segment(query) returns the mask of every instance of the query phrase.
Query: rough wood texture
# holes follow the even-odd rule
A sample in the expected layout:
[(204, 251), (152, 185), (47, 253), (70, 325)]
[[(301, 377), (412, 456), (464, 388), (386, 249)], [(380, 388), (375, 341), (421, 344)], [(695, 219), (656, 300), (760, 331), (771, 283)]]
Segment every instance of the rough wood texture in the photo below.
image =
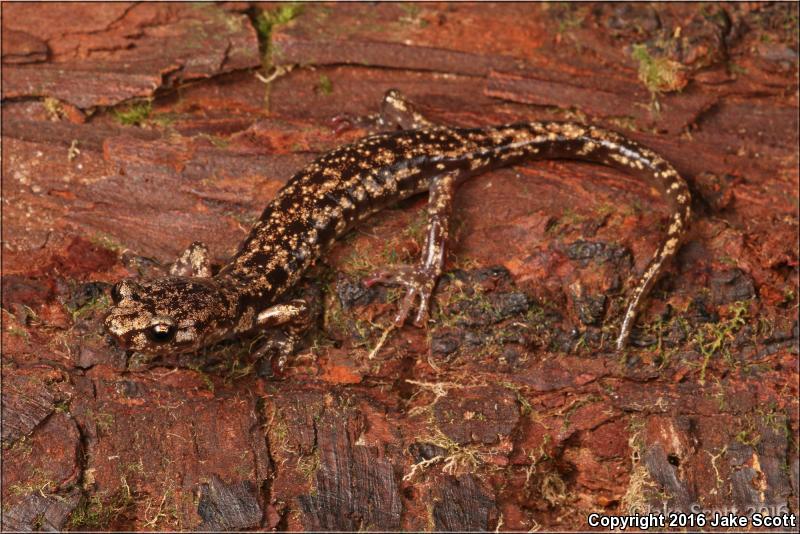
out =
[[(669, 509), (798, 511), (798, 53), (796, 4), (555, 4), (374, 4), (293, 6), (266, 4), (5, 4), (3, 8), (2, 227), (3, 527), (11, 529), (163, 529), (584, 530), (587, 514)], [(477, 177), (458, 192), (456, 235), (428, 331), (408, 327), (380, 339), (394, 311), (395, 292), (360, 285), (360, 277), (387, 263), (407, 261), (419, 254), (424, 198), (381, 213), (334, 247), (309, 276), (308, 293), (322, 293), (323, 316), (281, 381), (249, 356), (250, 339), (195, 354), (149, 360), (110, 347), (101, 328), (109, 284), (127, 276), (153, 276), (193, 240), (206, 241), (216, 259), (223, 262), (282, 183), (314, 156), (364, 134), (355, 130), (336, 138), (328, 124), (332, 115), (372, 113), (386, 89), (397, 87), (437, 120), (468, 126), (524, 119), (577, 119), (613, 128), (660, 151), (685, 175), (695, 195), (693, 233), (655, 292), (624, 355), (611, 352), (611, 341), (630, 278), (650, 258), (665, 220), (660, 200), (646, 185), (609, 169), (567, 161), (532, 164)], [(279, 74), (266, 86), (255, 74)]]

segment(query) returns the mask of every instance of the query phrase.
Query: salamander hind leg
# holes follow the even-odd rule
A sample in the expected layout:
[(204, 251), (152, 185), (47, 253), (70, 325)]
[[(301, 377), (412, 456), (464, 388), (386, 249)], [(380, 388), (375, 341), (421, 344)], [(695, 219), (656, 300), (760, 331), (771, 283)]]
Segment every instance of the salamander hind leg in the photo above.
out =
[(426, 238), (421, 259), (417, 265), (406, 265), (380, 271), (364, 281), (368, 287), (378, 283), (388, 285), (399, 285), (406, 288), (405, 295), (393, 322), (400, 327), (406, 320), (417, 299), (419, 303), (414, 321), (415, 326), (422, 327), (428, 319), (432, 294), (443, 267), (449, 226), (449, 218), (451, 213), (457, 173), (448, 173), (431, 179), (428, 209), (428, 222)]
[(413, 103), (408, 100), (397, 89), (389, 89), (381, 102), (380, 113), (362, 116), (352, 116), (348, 114), (340, 114), (331, 119), (334, 132), (338, 134), (351, 128), (364, 128), (374, 133), (383, 131), (417, 129), (436, 126), (421, 114)]

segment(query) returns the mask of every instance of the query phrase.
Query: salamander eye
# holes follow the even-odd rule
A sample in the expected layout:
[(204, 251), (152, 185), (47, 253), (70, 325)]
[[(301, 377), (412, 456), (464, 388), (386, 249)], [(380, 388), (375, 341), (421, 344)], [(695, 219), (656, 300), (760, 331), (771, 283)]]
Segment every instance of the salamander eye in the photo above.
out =
[(153, 343), (166, 343), (170, 341), (175, 337), (176, 329), (174, 325), (164, 323), (160, 323), (152, 326), (147, 330), (148, 336)]

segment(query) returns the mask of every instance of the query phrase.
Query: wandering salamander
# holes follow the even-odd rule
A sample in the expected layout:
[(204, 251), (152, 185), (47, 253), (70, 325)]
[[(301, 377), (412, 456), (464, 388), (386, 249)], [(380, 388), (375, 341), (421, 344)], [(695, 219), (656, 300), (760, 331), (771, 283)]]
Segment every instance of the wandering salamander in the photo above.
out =
[(674, 256), (690, 219), (690, 194), (686, 184), (670, 163), (656, 153), (616, 133), (596, 127), (566, 122), (524, 122), (484, 128), (452, 128), (431, 123), (394, 89), (385, 95), (380, 113), (366, 118), (386, 131), (336, 149), (316, 159), (290, 179), (264, 211), (231, 260), (212, 276), (207, 248), (199, 242), (191, 245), (173, 266), (169, 276), (147, 281), (122, 280), (112, 291), (114, 305), (105, 321), (106, 329), (124, 348), (155, 354), (194, 351), (227, 338), (268, 329), (278, 329), (264, 349), (292, 352), (294, 337), (311, 322), (309, 306), (303, 301), (281, 299), (299, 280), (305, 271), (334, 241), (361, 220), (391, 204), (418, 193), (429, 190), (428, 224), (421, 262), (378, 273), (365, 282), (404, 285), (405, 295), (394, 322), (401, 326), (417, 301), (416, 326), (426, 324), (434, 285), (441, 274), (455, 187), (462, 180), (489, 170), (537, 159), (578, 159), (607, 165), (650, 180), (662, 190), (671, 210), (668, 232), (631, 293), (616, 343), (618, 349), (625, 347), (642, 301), (655, 282), (666, 260)]

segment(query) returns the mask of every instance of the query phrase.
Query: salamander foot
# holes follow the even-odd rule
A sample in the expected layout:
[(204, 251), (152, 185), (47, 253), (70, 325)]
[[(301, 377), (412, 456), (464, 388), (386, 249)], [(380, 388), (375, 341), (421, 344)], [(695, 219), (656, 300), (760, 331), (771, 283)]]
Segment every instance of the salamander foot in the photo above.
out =
[(405, 295), (394, 320), (395, 325), (399, 327), (404, 324), (418, 296), (419, 304), (413, 324), (418, 327), (423, 327), (427, 321), (430, 309), (432, 295), (438, 277), (437, 273), (423, 267), (407, 265), (379, 271), (363, 281), (368, 288), (376, 284), (389, 285), (400, 285), (406, 288)]
[(275, 332), (265, 341), (255, 348), (251, 355), (258, 363), (259, 371), (259, 375), (266, 378), (280, 379), (285, 378), (285, 370), (289, 357), (294, 353), (297, 343), (297, 337), (281, 332)]

